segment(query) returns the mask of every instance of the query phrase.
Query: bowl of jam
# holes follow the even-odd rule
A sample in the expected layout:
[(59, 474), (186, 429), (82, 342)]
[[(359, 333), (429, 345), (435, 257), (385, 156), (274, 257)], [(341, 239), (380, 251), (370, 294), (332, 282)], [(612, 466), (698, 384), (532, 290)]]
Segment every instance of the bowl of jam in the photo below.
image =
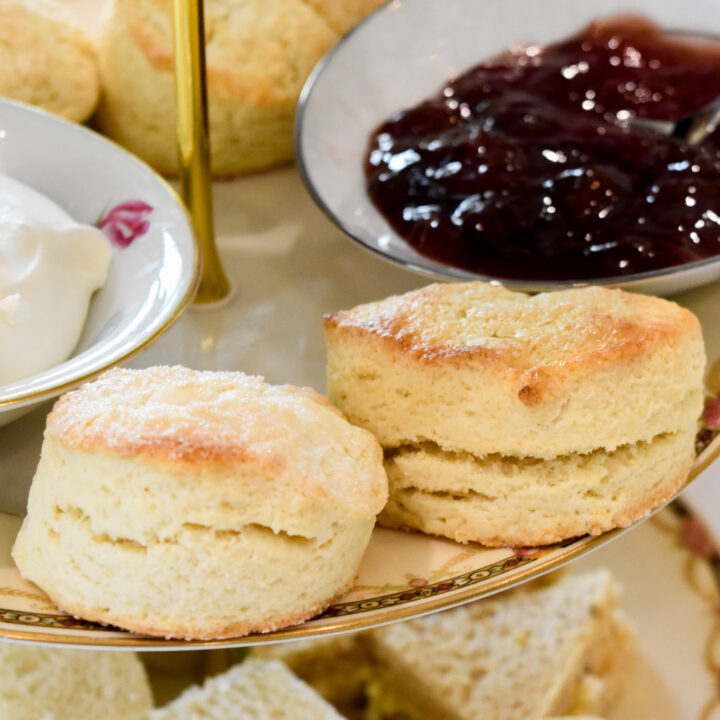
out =
[(367, 248), (410, 269), (438, 277), (489, 280), (532, 291), (581, 284), (607, 284), (667, 295), (720, 278), (720, 130), (695, 143), (651, 130), (642, 120), (678, 120), (720, 98), (720, 6), (712, 0), (671, 1), (563, 0), (453, 0), (452, 4), (423, 0), (397, 0), (378, 11), (336, 46), (314, 71), (301, 96), (296, 129), (298, 163), (309, 190), (321, 207), (346, 233)]

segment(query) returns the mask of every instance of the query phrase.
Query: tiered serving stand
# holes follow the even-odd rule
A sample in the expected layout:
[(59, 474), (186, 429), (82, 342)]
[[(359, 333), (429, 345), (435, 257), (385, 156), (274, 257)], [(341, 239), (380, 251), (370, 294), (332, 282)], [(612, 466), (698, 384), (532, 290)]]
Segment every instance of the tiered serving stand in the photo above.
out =
[[(720, 602), (720, 552), (713, 538), (720, 533), (720, 467), (709, 468), (686, 491), (681, 499), (630, 531), (616, 530), (596, 538), (582, 537), (546, 548), (491, 549), (376, 528), (353, 590), (316, 619), (278, 632), (213, 642), (189, 642), (144, 637), (78, 620), (59, 612), (37, 588), (21, 579), (8, 554), (22, 516), (49, 403), (0, 430), (0, 640), (107, 649), (206, 651), (174, 660), (148, 661), (161, 699), (209, 670), (222, 668), (236, 658), (229, 648), (353, 631), (424, 614), (496, 593), (575, 560), (580, 567), (611, 566), (625, 587), (624, 603), (639, 629), (640, 641), (649, 660), (619, 717), (720, 718), (717, 683), (720, 666), (720, 623), (716, 610)], [(420, 287), (428, 281), (382, 261), (347, 242), (314, 205), (294, 167), (212, 185), (208, 173), (199, 3), (175, 0), (182, 193), (194, 218), (206, 261), (196, 308), (184, 314), (172, 329), (134, 360), (133, 365), (180, 364), (202, 369), (229, 369), (264, 375), (269, 382), (324, 388), (323, 313)], [(703, 323), (709, 358), (720, 359), (720, 288), (708, 286), (685, 293), (677, 299), (696, 313)], [(720, 432), (707, 428), (698, 436), (698, 459), (693, 475), (700, 475), (720, 450)], [(720, 365), (714, 367), (715, 390), (720, 392)]]

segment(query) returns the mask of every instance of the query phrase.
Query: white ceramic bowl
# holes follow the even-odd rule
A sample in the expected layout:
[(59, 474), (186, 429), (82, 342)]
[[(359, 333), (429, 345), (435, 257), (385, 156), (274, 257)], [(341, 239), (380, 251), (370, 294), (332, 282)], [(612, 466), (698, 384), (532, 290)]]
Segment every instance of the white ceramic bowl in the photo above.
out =
[[(549, 43), (571, 35), (595, 18), (628, 12), (646, 15), (666, 28), (696, 34), (720, 31), (720, 4), (715, 0), (450, 0), (393, 0), (368, 18), (333, 49), (314, 70), (301, 95), (296, 124), (296, 155), (306, 185), (321, 208), (350, 236), (369, 249), (409, 269), (440, 278), (494, 280), (492, 278), (454, 268), (420, 255), (391, 228), (367, 197), (363, 172), (366, 148), (371, 132), (394, 112), (412, 106), (436, 93), (446, 80), (517, 43)], [(670, 294), (720, 278), (720, 256), (664, 270), (608, 279), (596, 282), (657, 294)], [(553, 289), (584, 283), (503, 281), (508, 286), (527, 290)]]
[[(8, 422), (38, 403), (53, 397), (127, 359), (153, 341), (177, 319), (191, 300), (199, 277), (200, 254), (186, 212), (171, 187), (140, 161), (94, 132), (19, 103), (0, 101), (0, 171), (40, 191), (61, 206), (77, 221), (101, 226), (113, 243), (113, 256), (106, 285), (93, 296), (84, 331), (72, 357), (66, 362), (22, 380), (0, 386), (0, 426)], [(12, 348), (0, 348), (0, 352), (12, 352)]]

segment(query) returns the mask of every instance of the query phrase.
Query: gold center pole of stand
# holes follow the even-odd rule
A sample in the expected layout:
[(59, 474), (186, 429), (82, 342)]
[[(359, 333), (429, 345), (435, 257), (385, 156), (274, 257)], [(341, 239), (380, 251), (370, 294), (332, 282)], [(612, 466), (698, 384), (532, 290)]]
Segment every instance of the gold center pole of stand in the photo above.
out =
[(177, 135), (181, 195), (192, 217), (202, 250), (202, 272), (195, 304), (206, 304), (220, 301), (228, 295), (230, 287), (222, 267), (215, 243), (209, 152), (203, 15), (203, 0), (173, 0)]

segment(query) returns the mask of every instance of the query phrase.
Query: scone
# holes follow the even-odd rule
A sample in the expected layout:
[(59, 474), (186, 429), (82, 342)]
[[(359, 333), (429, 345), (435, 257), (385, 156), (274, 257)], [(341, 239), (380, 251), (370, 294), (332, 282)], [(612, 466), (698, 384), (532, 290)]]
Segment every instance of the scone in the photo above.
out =
[(201, 372), (179, 367), (156, 367), (138, 371), (114, 370), (60, 399), (48, 418), (40, 462), (29, 493), (28, 512), (13, 549), (13, 557), (23, 576), (39, 585), (61, 608), (78, 616), (153, 635), (205, 639), (268, 631), (302, 621), (324, 609), (352, 583), (378, 513), (388, 497), (380, 447), (370, 434), (353, 426), (313, 390), (265, 384), (261, 378), (226, 372)]
[(436, 533), (464, 542), (472, 540), (489, 545), (537, 545), (627, 524), (668, 499), (683, 485), (693, 459), (693, 438), (702, 403), (702, 380), (705, 358), (700, 324), (692, 313), (666, 300), (596, 287), (531, 296), (484, 283), (433, 284), (420, 290), (326, 316), (328, 396), (352, 422), (373, 432), (384, 447), (392, 497), (381, 519), (382, 524)]
[(4, 720), (137, 720), (143, 720), (152, 706), (152, 695), (143, 666), (135, 653), (77, 650), (1, 642), (0, 647), (0, 717)]
[(146, 720), (271, 720), (342, 720), (342, 716), (310, 687), (293, 675), (287, 667), (277, 660), (263, 660), (249, 659), (222, 674), (206, 680), (202, 687), (195, 686), (186, 690), (169, 704), (150, 713)]
[(441, 720), (532, 720), (607, 712), (621, 698), (625, 685), (636, 666), (634, 635), (616, 608), (617, 587), (609, 572), (601, 571), (565, 576), (552, 584), (530, 583), (491, 599), (483, 599), (462, 607), (361, 633), (253, 648), (252, 657), (280, 659), (349, 718)]
[[(384, 0), (343, 0), (339, 2), (291, 0), (206, 0), (205, 7), (207, 78), (212, 172), (217, 176), (236, 175), (286, 162), (293, 157), (293, 127), (295, 107), (302, 86), (317, 60), (353, 25)], [(100, 63), (103, 92), (96, 119), (97, 127), (163, 173), (177, 172), (177, 153), (175, 140), (173, 54), (171, 19), (171, 0), (112, 0), (100, 42)]]
[(73, 121), (85, 121), (92, 113), (99, 98), (99, 80), (96, 56), (93, 46), (80, 30), (16, 0), (6, 0), (0, 4), (0, 63), (3, 69), (0, 75), (0, 96), (29, 103)]

